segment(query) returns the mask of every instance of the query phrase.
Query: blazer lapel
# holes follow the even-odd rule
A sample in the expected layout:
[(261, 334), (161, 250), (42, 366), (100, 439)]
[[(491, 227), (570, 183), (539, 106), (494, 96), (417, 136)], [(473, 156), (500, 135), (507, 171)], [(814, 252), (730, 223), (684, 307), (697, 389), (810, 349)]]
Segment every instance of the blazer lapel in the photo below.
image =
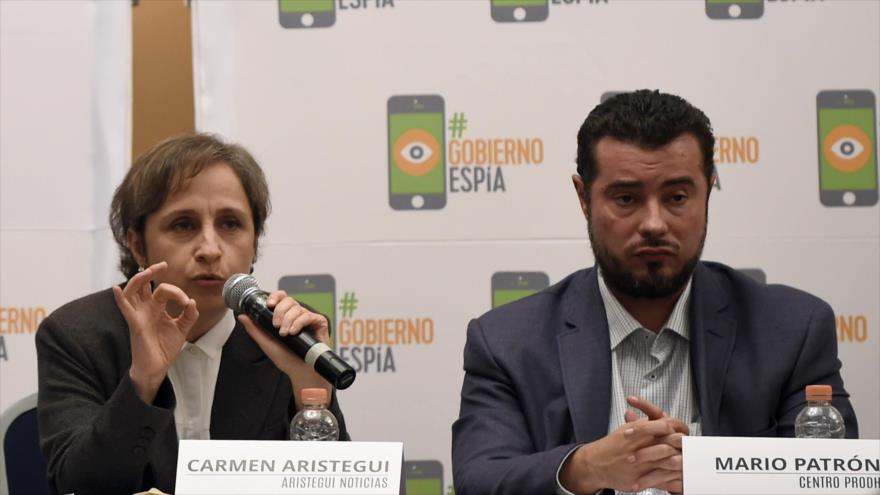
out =
[(716, 278), (701, 262), (694, 273), (690, 313), (691, 317), (691, 361), (702, 425), (702, 434), (707, 436), (720, 434), (719, 427), (719, 415), (725, 380), (736, 337), (736, 320), (727, 314), (728, 296)]
[(604, 306), (598, 289), (597, 270), (591, 269), (575, 276), (569, 288), (563, 295), (562, 308), (566, 327), (557, 338), (563, 382), (573, 423), (576, 442), (591, 441), (606, 435), (609, 422), (611, 399), (611, 367), (610, 340)]
[(235, 328), (223, 348), (211, 415), (211, 438), (222, 439), (256, 438), (265, 424), (267, 412), (279, 382), (277, 368), (249, 336), (239, 322)]

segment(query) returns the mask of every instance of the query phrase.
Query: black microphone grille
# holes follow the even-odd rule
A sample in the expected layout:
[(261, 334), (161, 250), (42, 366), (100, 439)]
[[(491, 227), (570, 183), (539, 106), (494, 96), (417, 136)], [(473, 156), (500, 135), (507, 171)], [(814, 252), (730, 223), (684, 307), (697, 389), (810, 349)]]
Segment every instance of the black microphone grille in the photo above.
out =
[(236, 312), (240, 312), (240, 304), (245, 293), (250, 289), (258, 289), (259, 285), (254, 277), (248, 274), (238, 273), (229, 277), (225, 283), (223, 289), (223, 295), (225, 303), (229, 308)]

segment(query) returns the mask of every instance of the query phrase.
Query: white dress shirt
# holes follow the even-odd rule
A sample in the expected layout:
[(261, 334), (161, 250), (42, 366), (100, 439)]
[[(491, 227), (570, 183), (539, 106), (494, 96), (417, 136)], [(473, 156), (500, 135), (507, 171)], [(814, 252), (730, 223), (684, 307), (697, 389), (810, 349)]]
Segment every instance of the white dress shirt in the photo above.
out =
[(210, 422), (213, 400), (223, 347), (234, 329), (235, 323), (233, 312), (229, 310), (217, 324), (195, 342), (185, 342), (177, 358), (167, 373), (175, 393), (176, 403), (174, 413), (178, 439), (210, 439)]
[[(689, 307), (691, 291), (690, 280), (678, 299), (671, 314), (658, 334), (645, 329), (623, 306), (610, 291), (599, 271), (598, 281), (609, 330), (612, 364), (612, 393), (608, 432), (613, 432), (624, 424), (624, 412), (630, 408), (626, 401), (627, 396), (637, 396), (656, 405), (668, 414), (688, 424), (691, 435), (700, 435), (701, 427), (691, 371), (689, 353), (689, 338), (690, 328)], [(669, 492), (656, 489), (648, 489), (637, 493), (641, 495), (661, 495)], [(558, 491), (566, 495), (571, 494), (559, 484)], [(562, 466), (569, 456), (565, 457), (557, 472), (557, 481)], [(628, 495), (630, 492), (615, 492), (619, 495)], [(641, 416), (645, 416), (639, 411), (635, 410)]]

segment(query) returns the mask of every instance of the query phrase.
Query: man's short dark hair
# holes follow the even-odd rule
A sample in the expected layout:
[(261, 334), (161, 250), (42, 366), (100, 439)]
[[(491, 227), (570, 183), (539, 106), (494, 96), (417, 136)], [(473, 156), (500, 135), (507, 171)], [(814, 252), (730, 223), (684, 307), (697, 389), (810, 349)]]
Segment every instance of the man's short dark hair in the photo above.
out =
[(219, 163), (228, 164), (240, 180), (251, 209), (255, 233), (254, 248), (256, 253), (258, 246), (258, 240), (264, 231), (265, 221), (270, 211), (269, 191), (263, 171), (249, 152), (239, 145), (224, 142), (218, 137), (208, 134), (190, 134), (170, 138), (156, 145), (138, 157), (115, 192), (111, 203), (110, 224), (113, 235), (120, 251), (120, 270), (129, 279), (140, 269), (127, 242), (127, 233), (130, 229), (143, 237), (147, 217), (159, 209), (172, 192), (183, 185), (185, 181), (197, 175), (207, 166)]
[(621, 93), (601, 103), (592, 110), (579, 130), (577, 138), (578, 145), (576, 163), (578, 172), (584, 183), (586, 200), (590, 199), (590, 189), (597, 172), (597, 164), (595, 154), (596, 145), (603, 137), (609, 137), (647, 149), (656, 149), (666, 145), (685, 133), (691, 133), (698, 141), (703, 160), (704, 172), (710, 192), (715, 168), (713, 155), (715, 142), (710, 121), (704, 113), (679, 96), (645, 89), (633, 92)]

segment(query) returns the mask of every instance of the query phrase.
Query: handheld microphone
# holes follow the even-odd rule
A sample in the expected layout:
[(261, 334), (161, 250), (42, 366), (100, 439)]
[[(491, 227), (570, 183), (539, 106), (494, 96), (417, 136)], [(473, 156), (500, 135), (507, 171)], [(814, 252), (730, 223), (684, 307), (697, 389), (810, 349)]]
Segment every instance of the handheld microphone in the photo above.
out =
[(272, 322), (274, 312), (267, 307), (268, 293), (260, 289), (254, 277), (239, 273), (228, 278), (223, 287), (224, 303), (235, 312), (248, 315), (262, 330), (280, 341), (306, 362), (321, 376), (340, 390), (348, 388), (355, 381), (356, 371), (336, 354), (325, 344), (317, 339), (305, 329), (296, 335), (281, 336)]

